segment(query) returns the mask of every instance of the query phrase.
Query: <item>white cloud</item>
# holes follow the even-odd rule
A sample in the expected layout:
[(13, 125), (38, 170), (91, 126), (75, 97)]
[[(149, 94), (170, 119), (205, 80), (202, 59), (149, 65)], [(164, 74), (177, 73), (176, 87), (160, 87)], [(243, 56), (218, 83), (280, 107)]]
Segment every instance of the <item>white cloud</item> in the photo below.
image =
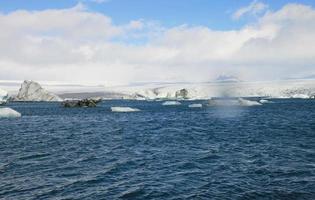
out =
[[(241, 79), (254, 80), (277, 78), (315, 73), (315, 12), (313, 8), (298, 4), (289, 4), (274, 12), (269, 12), (258, 19), (256, 23), (245, 26), (238, 30), (221, 31), (213, 30), (203, 26), (190, 26), (186, 25), (170, 28), (161, 27), (158, 23), (144, 20), (135, 20), (123, 25), (115, 25), (109, 17), (102, 14), (86, 10), (82, 4), (70, 9), (34, 11), (17, 11), (6, 14), (0, 14), (0, 79), (24, 79), (66, 81), (73, 81), (85, 83), (123, 84), (138, 81), (208, 81), (221, 74), (230, 74), (239, 75)], [(140, 44), (132, 40), (140, 41)]]
[(265, 11), (268, 7), (269, 6), (263, 3), (258, 1), (259, 0), (253, 0), (248, 6), (244, 7), (243, 7), (239, 9), (234, 13), (233, 14), (232, 18), (234, 19), (238, 19), (247, 14), (254, 15), (254, 16)]

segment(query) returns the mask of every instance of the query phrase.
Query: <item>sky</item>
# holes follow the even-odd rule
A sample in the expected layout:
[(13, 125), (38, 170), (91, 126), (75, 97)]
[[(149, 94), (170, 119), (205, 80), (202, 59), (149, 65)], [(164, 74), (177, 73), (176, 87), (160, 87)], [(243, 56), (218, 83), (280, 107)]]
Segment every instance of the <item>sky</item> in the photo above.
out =
[(218, 1), (202, 0), (91, 0), (0, 0), (0, 80), (22, 80), (53, 81), (111, 85), (118, 85), (139, 82), (197, 82), (210, 81), (220, 76), (236, 76), (240, 79), (251, 81), (274, 80), (315, 75), (315, 0), (290, 1), (286, 0), (222, 0)]

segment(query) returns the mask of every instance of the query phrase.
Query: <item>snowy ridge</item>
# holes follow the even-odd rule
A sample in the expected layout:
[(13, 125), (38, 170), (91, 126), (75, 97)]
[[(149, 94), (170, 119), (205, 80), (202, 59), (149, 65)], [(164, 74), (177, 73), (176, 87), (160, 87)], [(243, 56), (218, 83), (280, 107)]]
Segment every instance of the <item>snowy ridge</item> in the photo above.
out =
[(143, 100), (146, 99), (184, 99), (175, 95), (185, 88), (187, 92), (185, 99), (209, 99), (213, 97), (258, 97), (281, 98), (315, 98), (315, 80), (285, 80), (283, 81), (255, 82), (240, 82), (236, 83), (232, 82), (217, 83), (219, 82), (209, 83), (174, 84), (158, 85), (151, 84), (140, 86), (118, 87), (110, 88), (111, 91), (119, 92), (126, 95), (122, 98)]

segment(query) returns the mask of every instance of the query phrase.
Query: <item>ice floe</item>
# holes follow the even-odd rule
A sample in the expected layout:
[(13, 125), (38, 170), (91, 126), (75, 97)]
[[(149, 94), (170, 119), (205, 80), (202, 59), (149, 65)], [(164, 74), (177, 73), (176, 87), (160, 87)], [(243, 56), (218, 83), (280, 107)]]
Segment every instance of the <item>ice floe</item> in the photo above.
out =
[(181, 103), (177, 101), (166, 101), (161, 104), (164, 106), (168, 106), (181, 105)]
[(201, 104), (191, 104), (187, 106), (190, 108), (200, 108), (204, 106)]
[(140, 111), (140, 109), (128, 107), (111, 107), (111, 111), (114, 112), (136, 112)]
[(21, 117), (21, 114), (18, 112), (10, 108), (6, 108), (6, 107), (4, 108), (0, 108), (0, 118), (16, 118)]

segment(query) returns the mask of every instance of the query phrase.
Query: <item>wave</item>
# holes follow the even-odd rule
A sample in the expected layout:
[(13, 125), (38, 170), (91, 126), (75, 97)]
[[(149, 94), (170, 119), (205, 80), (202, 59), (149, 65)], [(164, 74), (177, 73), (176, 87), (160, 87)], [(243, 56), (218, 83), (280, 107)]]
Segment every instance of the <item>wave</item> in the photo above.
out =
[(140, 111), (140, 109), (128, 107), (111, 107), (111, 111), (114, 112), (136, 112)]

